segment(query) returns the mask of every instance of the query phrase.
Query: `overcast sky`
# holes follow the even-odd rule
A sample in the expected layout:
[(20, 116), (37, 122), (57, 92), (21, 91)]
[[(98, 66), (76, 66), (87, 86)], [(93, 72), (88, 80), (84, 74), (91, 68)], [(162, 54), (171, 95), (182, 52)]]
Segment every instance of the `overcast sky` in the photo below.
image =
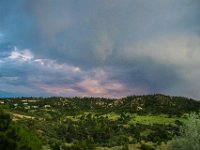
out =
[(131, 95), (162, 93), (169, 95), (185, 96), (200, 99), (200, 0), (75, 0), (0, 0), (0, 96), (8, 97), (11, 96), (88, 96), (121, 97)]

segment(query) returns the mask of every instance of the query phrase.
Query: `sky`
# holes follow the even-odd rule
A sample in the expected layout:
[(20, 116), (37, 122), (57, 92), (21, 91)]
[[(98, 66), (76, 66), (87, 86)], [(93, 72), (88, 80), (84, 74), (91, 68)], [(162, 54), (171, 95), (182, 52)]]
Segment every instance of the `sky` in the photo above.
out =
[(138, 95), (160, 93), (169, 95), (184, 96), (200, 99), (200, 20), (200, 0), (83, 0), (19, 0), (15, 1), (11, 0), (0, 0), (0, 97), (27, 96), (84, 96), (107, 97), (122, 97), (132, 95)]

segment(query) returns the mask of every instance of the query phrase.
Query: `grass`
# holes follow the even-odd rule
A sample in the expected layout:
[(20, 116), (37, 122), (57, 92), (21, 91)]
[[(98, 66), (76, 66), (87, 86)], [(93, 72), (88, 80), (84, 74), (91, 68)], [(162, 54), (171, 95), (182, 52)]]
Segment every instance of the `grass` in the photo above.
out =
[(102, 115), (102, 117), (106, 117), (111, 120), (116, 120), (120, 118), (120, 115), (117, 114), (113, 112), (111, 113), (110, 113)]
[[(97, 114), (93, 112), (85, 112), (80, 115), (76, 115), (72, 116), (69, 115), (65, 117), (74, 121), (78, 121), (82, 115), (86, 115), (85, 116), (91, 113), (93, 117), (94, 116)], [(100, 116), (107, 118), (110, 120), (116, 120), (121, 116), (117, 114), (113, 112), (114, 113), (111, 113), (99, 115)]]
[[(174, 124), (176, 120), (178, 120), (182, 122), (186, 122), (187, 120), (187, 119), (182, 117), (178, 117), (172, 116), (174, 117), (169, 117), (166, 115), (144, 115), (146, 116), (133, 114), (128, 114), (130, 117), (131, 118), (129, 122), (127, 123), (130, 124), (134, 124), (138, 123), (143, 124)], [(101, 116), (109, 119), (110, 120), (118, 120), (120, 117), (120, 115), (113, 112), (111, 113), (99, 115)], [(65, 117), (74, 121), (78, 121), (81, 116), (82, 115), (78, 115), (74, 116), (67, 116)], [(90, 114), (88, 113), (92, 113), (93, 117), (95, 114), (95, 113), (93, 112), (87, 112), (83, 113), (85, 115)]]
[[(118, 150), (122, 149), (122, 146), (116, 146), (114, 147), (109, 147), (111, 148), (105, 147), (97, 147), (96, 150)], [(129, 150), (139, 150), (139, 148), (140, 144), (128, 144), (128, 146)]]
[[(172, 124), (174, 125), (176, 120), (178, 120), (182, 122), (186, 122), (187, 120), (187, 119), (182, 117), (178, 117), (172, 116), (174, 117), (169, 117), (166, 115), (144, 115), (146, 116), (133, 114), (127, 114), (130, 116), (130, 120), (127, 125), (139, 123), (142, 124)], [(110, 119), (108, 120), (112, 120), (114, 121), (119, 119), (120, 117), (120, 115), (113, 112), (111, 113), (99, 115), (101, 116)], [(75, 116), (67, 116), (65, 117), (74, 121), (79, 121), (81, 115), (77, 115)], [(94, 112), (85, 112), (84, 115), (86, 115), (90, 113), (94, 116), (95, 114)]]
[(172, 117), (170, 118), (165, 115), (148, 115), (144, 116), (136, 115), (133, 117), (131, 117), (131, 121), (130, 119), (129, 124), (141, 123), (142, 124), (156, 124), (154, 123), (161, 124), (174, 124), (176, 120), (178, 120), (182, 122), (188, 121), (187, 120), (187, 119), (179, 117)]

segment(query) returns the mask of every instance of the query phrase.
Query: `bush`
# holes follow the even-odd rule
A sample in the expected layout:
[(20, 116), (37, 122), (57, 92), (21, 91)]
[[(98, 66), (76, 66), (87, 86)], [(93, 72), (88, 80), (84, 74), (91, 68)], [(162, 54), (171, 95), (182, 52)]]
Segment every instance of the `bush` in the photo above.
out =
[(188, 121), (181, 127), (180, 132), (180, 136), (178, 136), (174, 138), (169, 146), (169, 149), (174, 150), (200, 150), (200, 113), (193, 113), (188, 116)]
[(153, 146), (146, 143), (141, 143), (140, 149), (143, 150), (155, 150), (155, 148)]
[(11, 120), (11, 119), (10, 115), (1, 110), (0, 111), (0, 149), (5, 150), (36, 150), (41, 149), (41, 143), (39, 138), (37, 134), (31, 131), (26, 130), (24, 127), (16, 126)]
[(0, 108), (0, 131), (3, 131), (7, 130), (11, 122), (11, 118), (10, 118), (9, 114), (4, 113)]

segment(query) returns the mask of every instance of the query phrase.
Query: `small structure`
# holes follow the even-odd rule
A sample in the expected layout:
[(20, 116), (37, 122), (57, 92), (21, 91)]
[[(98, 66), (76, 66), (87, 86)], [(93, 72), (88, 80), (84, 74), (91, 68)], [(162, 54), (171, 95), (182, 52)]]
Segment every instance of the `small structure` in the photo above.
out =
[(32, 106), (32, 108), (36, 108), (35, 109), (40, 107), (36, 106)]
[(44, 108), (50, 108), (52, 106), (48, 105), (45, 105)]
[(32, 99), (34, 100), (30, 99), (32, 100), (26, 99), (24, 100), (22, 100), (22, 102), (27, 103), (34, 103), (39, 101), (41, 100), (36, 100)]
[(30, 109), (30, 106), (26, 106), (26, 107), (23, 108), (27, 110)]
[(0, 104), (4, 104), (5, 102), (4, 101), (0, 101)]
[(17, 107), (18, 105), (19, 104), (15, 103), (14, 106)]

